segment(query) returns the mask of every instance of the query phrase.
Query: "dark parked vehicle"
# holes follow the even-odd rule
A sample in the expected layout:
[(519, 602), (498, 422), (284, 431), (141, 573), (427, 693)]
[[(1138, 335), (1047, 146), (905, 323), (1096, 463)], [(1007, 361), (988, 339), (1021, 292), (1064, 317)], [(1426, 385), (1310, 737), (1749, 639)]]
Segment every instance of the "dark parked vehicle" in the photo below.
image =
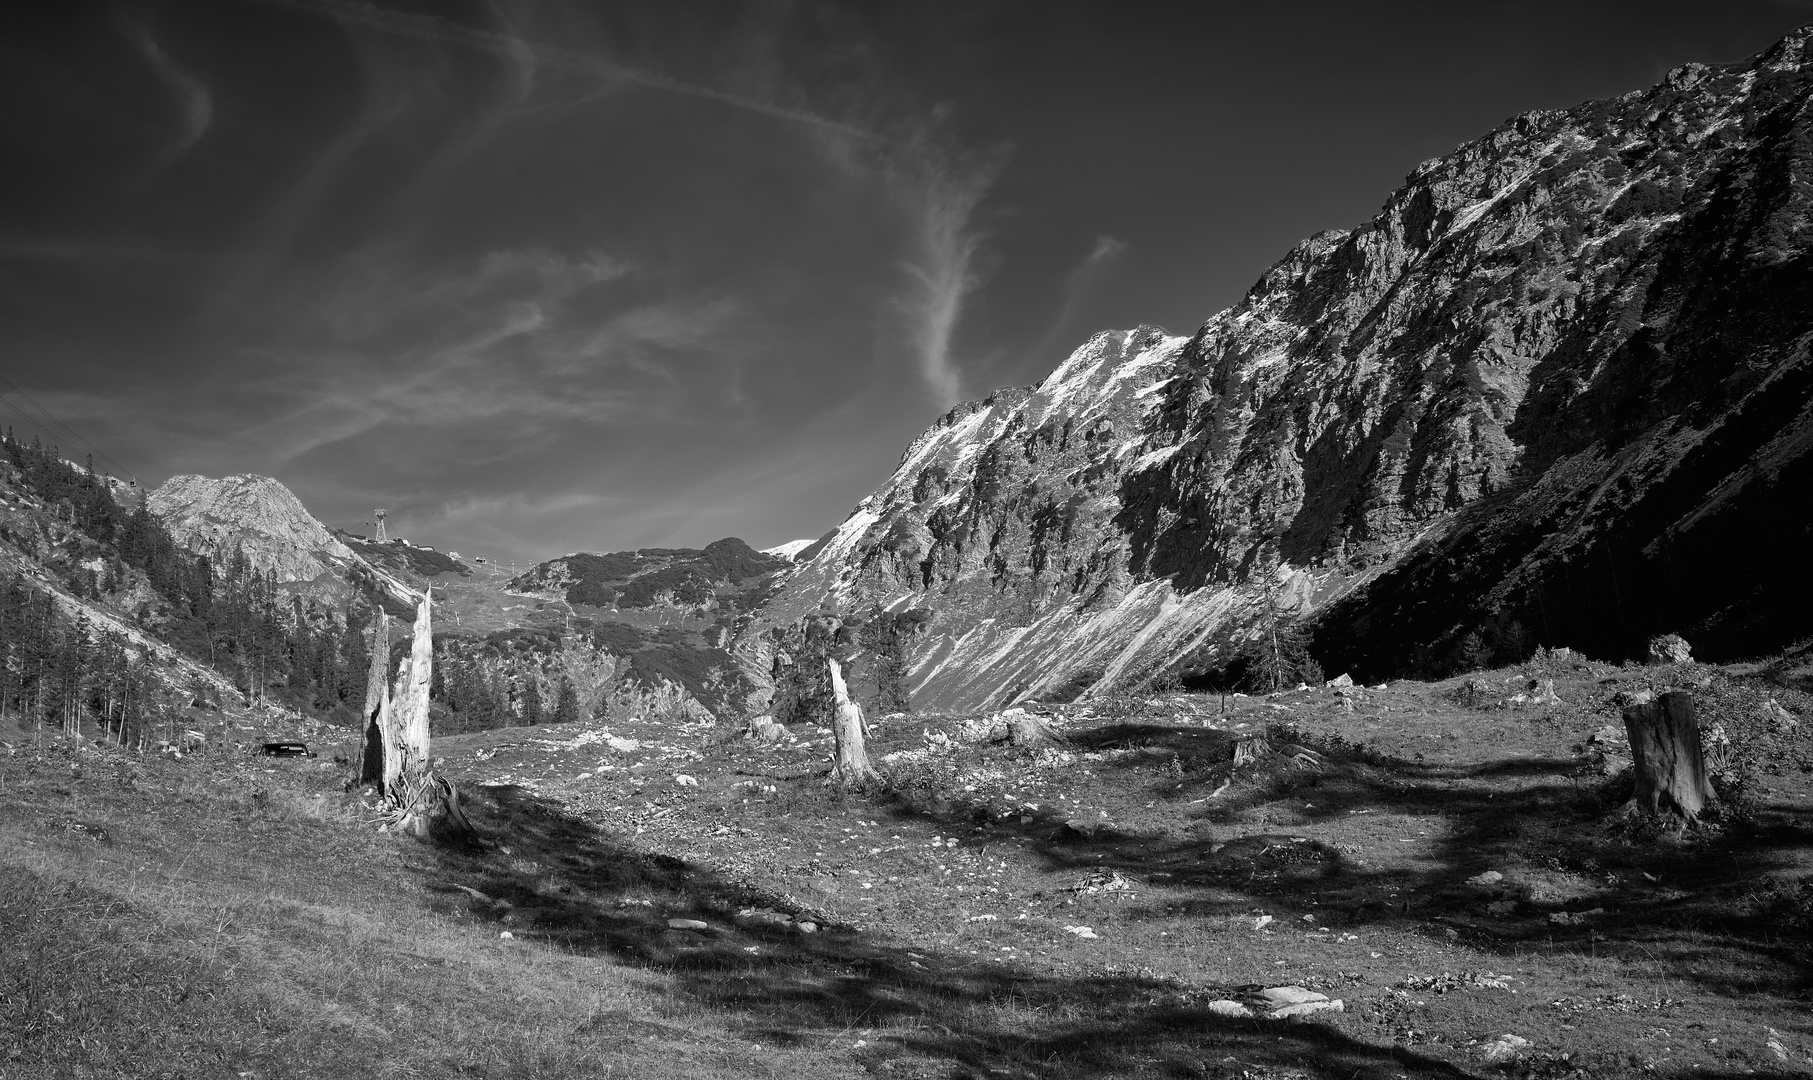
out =
[(313, 756), (309, 751), (307, 745), (301, 742), (290, 741), (288, 742), (267, 742), (262, 744), (260, 751), (263, 755), (277, 757), (296, 757)]

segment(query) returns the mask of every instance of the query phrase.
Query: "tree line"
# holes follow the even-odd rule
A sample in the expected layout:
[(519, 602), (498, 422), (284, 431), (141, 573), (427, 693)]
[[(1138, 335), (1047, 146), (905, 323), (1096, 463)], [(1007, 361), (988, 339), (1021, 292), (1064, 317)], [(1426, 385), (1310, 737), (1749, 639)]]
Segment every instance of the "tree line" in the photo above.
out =
[[(286, 599), (272, 572), (259, 572), (238, 548), (221, 566), (183, 548), (150, 509), (143, 488), (131, 509), (121, 504), (103, 475), (65, 460), (55, 446), (21, 442), (9, 429), (0, 441), (0, 461), (10, 465), (16, 485), (43, 501), (49, 520), (0, 526), (0, 536), (35, 554), (80, 599), (109, 601), (121, 607), (137, 625), (233, 681), (249, 704), (279, 703), (328, 713), (344, 723), (356, 724), (364, 693), (369, 605), (355, 602), (346, 612), (328, 611), (297, 596)], [(0, 707), (12, 715), (49, 725), (77, 726), (84, 716), (105, 723), (109, 732), (131, 731), (147, 712), (170, 707), (149, 690), (153, 662), (147, 655), (134, 660), (123, 642), (61, 613), (49, 593), (16, 576), (0, 599)]]

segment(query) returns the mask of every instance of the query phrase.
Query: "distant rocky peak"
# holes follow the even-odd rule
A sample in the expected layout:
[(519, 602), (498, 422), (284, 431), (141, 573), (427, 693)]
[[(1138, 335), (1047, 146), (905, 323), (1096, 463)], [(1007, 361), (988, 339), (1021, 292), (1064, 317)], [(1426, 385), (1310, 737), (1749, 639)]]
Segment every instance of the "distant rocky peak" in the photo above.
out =
[(274, 571), (279, 581), (310, 581), (356, 560), (356, 556), (322, 524), (282, 482), (267, 476), (240, 474), (214, 479), (196, 475), (174, 476), (149, 494), (148, 504), (182, 545), (221, 564), (238, 548), (256, 570)]

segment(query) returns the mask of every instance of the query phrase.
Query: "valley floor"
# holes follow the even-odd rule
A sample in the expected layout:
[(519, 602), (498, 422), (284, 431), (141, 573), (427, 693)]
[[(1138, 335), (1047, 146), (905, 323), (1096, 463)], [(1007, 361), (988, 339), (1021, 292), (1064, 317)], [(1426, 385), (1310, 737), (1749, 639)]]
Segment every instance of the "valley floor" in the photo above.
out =
[[(1180, 694), (1047, 709), (1069, 747), (1036, 753), (961, 740), (968, 717), (890, 717), (877, 722), (874, 750), (891, 784), (863, 794), (828, 791), (819, 781), (829, 748), (818, 732), (765, 750), (721, 729), (643, 724), (515, 729), (440, 740), (441, 768), (460, 784), (483, 840), (467, 849), (432, 848), (382, 834), (325, 746), (319, 760), (136, 757), (4, 729), (0, 769), (0, 1076), (1003, 1077), (1795, 1076), (1813, 1074), (1813, 735), (1772, 730), (1758, 716), (1768, 696), (1807, 716), (1807, 697), (1703, 668), (1625, 670), (1579, 662), (1487, 675), (1493, 693), (1512, 699), (1531, 675), (1554, 678), (1561, 704), (1462, 708), (1453, 683), (1243, 698)], [(1618, 815), (1588, 738), (1617, 717), (1613, 693), (1658, 681), (1687, 683), (1730, 741), (1724, 819), (1684, 838), (1650, 833)], [(1322, 770), (1279, 760), (1233, 772), (1233, 741), (1261, 731), (1319, 752)], [(1298, 1020), (1265, 1019), (1261, 990), (1283, 986), (1342, 1002)]]

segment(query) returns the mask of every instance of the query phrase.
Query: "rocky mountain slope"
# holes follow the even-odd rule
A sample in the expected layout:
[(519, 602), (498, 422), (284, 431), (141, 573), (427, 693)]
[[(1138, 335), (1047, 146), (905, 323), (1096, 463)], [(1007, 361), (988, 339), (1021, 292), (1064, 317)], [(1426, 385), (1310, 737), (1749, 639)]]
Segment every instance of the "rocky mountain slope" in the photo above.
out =
[(341, 598), (350, 588), (383, 594), (408, 608), (414, 595), (405, 574), (356, 552), (319, 521), (285, 485), (271, 477), (243, 474), (214, 479), (193, 475), (176, 475), (148, 494), (148, 505), (184, 547), (222, 567), (238, 550), (257, 571), (274, 573), (278, 582), (300, 587), (303, 592)]
[(1813, 576), (1804, 557), (1812, 523), (1813, 239), (1813, 30), (1802, 30), (1742, 65), (1681, 67), (1648, 91), (1513, 118), (1482, 138), (1416, 168), (1370, 222), (1310, 237), (1267, 271), (1241, 301), (1183, 339), (1148, 328), (1097, 335), (1039, 385), (956, 408), (913, 443), (892, 476), (795, 573), (739, 645), (752, 676), (769, 664), (763, 634), (831, 601), (839, 609), (926, 607), (936, 614), (913, 644), (914, 705), (948, 710), (1104, 690), (1217, 667), (1259, 622), (1308, 616), (1325, 665), (1369, 676), (1443, 668), (1469, 640), (1507, 659), (1539, 640), (1613, 657), (1633, 655), (1650, 633), (1678, 629), (1713, 657), (1762, 651), (1806, 635)]

